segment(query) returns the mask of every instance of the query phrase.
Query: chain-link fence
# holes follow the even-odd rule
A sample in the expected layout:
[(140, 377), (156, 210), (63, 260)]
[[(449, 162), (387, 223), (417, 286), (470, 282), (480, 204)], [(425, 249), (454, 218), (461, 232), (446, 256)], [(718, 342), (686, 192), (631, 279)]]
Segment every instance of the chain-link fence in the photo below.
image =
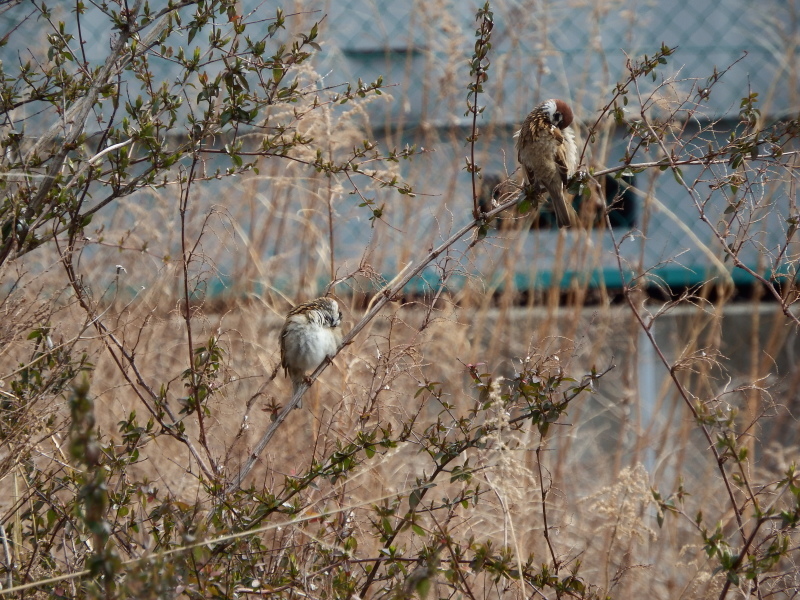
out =
[[(684, 110), (687, 124), (681, 131), (666, 131), (678, 147), (683, 141), (701, 151), (706, 144), (720, 146), (739, 121), (740, 100), (756, 91), (764, 125), (797, 114), (800, 96), (796, 67), (800, 42), (800, 3), (795, 0), (753, 3), (746, 0), (677, 0), (671, 3), (648, 0), (574, 0), (525, 2), (493, 1), (494, 22), (489, 79), (478, 102), (487, 108), (481, 116), (477, 158), (486, 181), (503, 181), (517, 168), (512, 134), (528, 111), (544, 97), (562, 97), (573, 103), (582, 142), (627, 72), (626, 63), (654, 55), (664, 44), (677, 49), (640, 97), (657, 120), (661, 114), (679, 124)], [(465, 114), (470, 59), (474, 46), (476, 4), (453, 1), (336, 0), (325, 4), (298, 2), (284, 4), (285, 13), (294, 15), (289, 28), (320, 20), (323, 46), (315, 62), (319, 88), (340, 82), (373, 81), (382, 75), (392, 102), (376, 99), (366, 106), (369, 133), (394, 147), (407, 143), (437, 150), (404, 170), (419, 191), (430, 194), (418, 202), (416, 225), (402, 227), (403, 234), (389, 234), (389, 246), (434, 240), (444, 212), (451, 212), (454, 224), (470, 219), (471, 182), (463, 167), (469, 118)], [(724, 250), (698, 215), (698, 203), (705, 202), (712, 220), (722, 217), (730, 199), (721, 191), (708, 192), (703, 180), (731, 176), (730, 165), (683, 167), (683, 177), (696, 193), (694, 197), (669, 173), (632, 172), (628, 217), (621, 224), (638, 232), (623, 248), (624, 257), (639, 264), (634, 270), (659, 267), (661, 276), (675, 281), (700, 282), (712, 272), (732, 269), (721, 262)], [(519, 261), (536, 265), (536, 272), (518, 273), (524, 286), (533, 281), (552, 281), (553, 271), (592, 273), (593, 279), (619, 280), (608, 232), (595, 231), (587, 236), (596, 249), (557, 268), (555, 233), (541, 229), (527, 237)], [(775, 179), (772, 187), (755, 183), (747, 200), (756, 211), (770, 205), (769, 214), (747, 230), (754, 260), (765, 247), (771, 253), (786, 239), (786, 220), (796, 212), (795, 189)], [(76, 59), (101, 65), (115, 36), (107, 17), (90, 7), (80, 18), (83, 49), (76, 48)], [(586, 148), (583, 167), (598, 170), (617, 166), (629, 148), (625, 127), (608, 128)], [(50, 24), (24, 1), (7, 13), (7, 23), (35, 44), (45, 43), (40, 30), (57, 31), (61, 6), (54, 6)], [(47, 56), (47, 47), (1, 47), (0, 56), (7, 78), (34, 56)], [(11, 120), (28, 135), (36, 135), (38, 112), (23, 105)], [(174, 60), (151, 60), (154, 80), (172, 82)], [(625, 115), (630, 122), (637, 120), (637, 94), (631, 93)], [(199, 38), (182, 42), (187, 54), (209, 42)], [(398, 202), (392, 191), (380, 192), (391, 205)], [(243, 18), (259, 3), (243, 2)], [(698, 91), (713, 85), (713, 93), (701, 98)], [(382, 266), (389, 271), (398, 266), (387, 260)], [(135, 100), (134, 85), (127, 96)]]
[[(677, 48), (641, 93), (646, 108), (659, 118), (690, 121), (673, 139), (703, 153), (708, 143), (719, 148), (739, 122), (740, 101), (756, 91), (765, 127), (779, 119), (797, 117), (800, 95), (796, 68), (800, 38), (800, 5), (795, 2), (753, 3), (741, 0), (609, 1), (566, 1), (558, 2), (493, 2), (494, 24), (489, 77), (481, 103), (486, 109), (480, 120), (483, 175), (500, 179), (516, 167), (511, 133), (535, 104), (548, 97), (563, 97), (572, 102), (584, 137), (627, 73), (627, 62), (653, 56), (663, 45)], [(447, 186), (435, 173), (462, 168), (464, 132), (450, 149), (441, 148), (453, 127), (467, 127), (471, 118), (465, 115), (468, 60), (473, 50), (477, 4), (454, 2), (399, 2), (352, 0), (329, 4), (328, 31), (330, 42), (320, 63), (321, 70), (344, 80), (372, 80), (382, 74), (388, 83), (395, 83), (393, 104), (373, 104), (373, 123), (389, 123), (390, 136), (402, 131), (407, 142), (431, 141), (430, 130), (438, 131), (436, 165), (420, 184), (421, 188), (445, 198)], [(714, 179), (729, 176), (732, 171), (725, 164), (718, 167), (688, 166), (681, 171), (694, 196), (668, 172), (657, 178), (647, 173), (634, 173), (631, 212), (623, 221), (640, 231), (622, 252), (641, 269), (653, 269), (658, 276), (677, 285), (698, 283), (720, 273), (740, 283), (749, 279), (724, 263), (724, 251), (699, 217), (698, 205), (704, 206), (710, 221), (722, 218), (730, 197), (708, 190)], [(749, 200), (754, 211), (770, 211), (743, 235), (761, 237), (743, 255), (753, 262), (764, 248), (774, 252), (785, 241), (786, 221), (796, 211), (791, 189), (756, 185)], [(617, 127), (605, 141), (589, 144), (583, 167), (602, 169), (617, 166), (628, 148), (624, 127)], [(565, 271), (593, 271), (594, 280), (619, 281), (608, 233), (595, 235), (594, 243), (605, 248), (587, 263), (576, 259)], [(551, 281), (556, 244), (542, 241), (547, 232), (529, 238), (526, 252), (545, 268), (531, 276), (537, 281)], [(470, 189), (469, 177), (461, 172), (458, 189), (466, 207)], [(641, 107), (632, 93), (625, 118), (635, 120)], [(714, 91), (701, 99), (698, 92), (707, 87)]]
[[(800, 37), (800, 9), (796, 2), (769, 1), (756, 4), (742, 0), (677, 0), (669, 3), (650, 0), (568, 0), (561, 2), (495, 2), (492, 59), (494, 68), (490, 95), (501, 104), (491, 106), (490, 117), (514, 119), (521, 98), (523, 107), (549, 94), (581, 100), (585, 113), (591, 114), (597, 103), (624, 74), (625, 60), (655, 53), (662, 43), (679, 49), (665, 74), (706, 78), (741, 60), (730, 74), (728, 84), (707, 100), (711, 116), (724, 115), (739, 102), (743, 89), (761, 90), (766, 111), (777, 117), (798, 111), (798, 91), (796, 67)], [(402, 93), (413, 99), (425, 93), (429, 104), (448, 89), (447, 74), (467, 70), (463, 59), (471, 53), (475, 26), (474, 15), (480, 3), (444, 2), (392, 2), (388, 0), (348, 0), (329, 3), (327, 55), (344, 76), (367, 78), (374, 68), (398, 75), (389, 80), (404, 83)], [(394, 109), (408, 113), (411, 120), (424, 118), (425, 103), (412, 103)], [(465, 82), (454, 82), (460, 91)]]

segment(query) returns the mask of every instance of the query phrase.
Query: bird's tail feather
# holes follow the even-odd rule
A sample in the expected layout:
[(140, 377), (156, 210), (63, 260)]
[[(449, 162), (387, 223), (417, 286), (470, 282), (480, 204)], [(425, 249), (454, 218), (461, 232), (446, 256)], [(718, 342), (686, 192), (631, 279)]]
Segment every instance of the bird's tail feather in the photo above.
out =
[(552, 202), (557, 222), (558, 228), (572, 227), (578, 224), (578, 215), (567, 198), (562, 193), (557, 197), (553, 197)]

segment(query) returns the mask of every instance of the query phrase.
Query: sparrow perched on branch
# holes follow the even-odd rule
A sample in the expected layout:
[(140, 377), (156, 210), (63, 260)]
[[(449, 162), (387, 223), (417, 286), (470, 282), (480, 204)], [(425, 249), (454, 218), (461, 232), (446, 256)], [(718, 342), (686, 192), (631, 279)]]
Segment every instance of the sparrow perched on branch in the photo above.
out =
[[(334, 356), (342, 338), (341, 324), (342, 314), (336, 301), (330, 298), (323, 297), (296, 306), (288, 314), (280, 333), (281, 365), (284, 369), (284, 374), (292, 380), (294, 396), (299, 386), (306, 380), (306, 372), (315, 370), (325, 359)], [(295, 407), (302, 408), (302, 399)]]
[(546, 190), (551, 199), (559, 228), (574, 226), (578, 223), (578, 215), (572, 206), (566, 190), (568, 180), (576, 171), (578, 154), (573, 131), (569, 126), (573, 120), (572, 109), (561, 99), (549, 99), (538, 105), (526, 118), (520, 130), (515, 134), (519, 162), (522, 167), (526, 182), (531, 187), (533, 192), (539, 194)]

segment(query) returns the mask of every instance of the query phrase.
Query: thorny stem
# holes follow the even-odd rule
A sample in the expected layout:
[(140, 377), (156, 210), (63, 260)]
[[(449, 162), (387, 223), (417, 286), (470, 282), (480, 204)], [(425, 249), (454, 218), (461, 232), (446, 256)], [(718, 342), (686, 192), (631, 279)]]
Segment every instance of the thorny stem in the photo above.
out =
[[(258, 528), (235, 532), (225, 535), (185, 544), (156, 553), (147, 553), (143, 556), (127, 560), (121, 564), (125, 567), (130, 567), (151, 561), (155, 558), (166, 559), (171, 556), (182, 554), (202, 547), (215, 546), (213, 553), (231, 541), (260, 533), (269, 530), (298, 524), (297, 519), (278, 524), (272, 524)], [(0, 588), (0, 596), (9, 595), (25, 590), (65, 581), (69, 581), (81, 578), (90, 574), (89, 568), (79, 571), (74, 571), (61, 575), (17, 585), (7, 589)], [(358, 559), (347, 557), (346, 563), (358, 564), (374, 561), (417, 562), (417, 559), (398, 557), (378, 556), (380, 557)], [(385, 496), (374, 498), (362, 504), (356, 504), (350, 508), (357, 508), (370, 505), (377, 501), (395, 496), (391, 494)], [(339, 563), (333, 563), (325, 566), (320, 572), (327, 571), (334, 567)], [(460, 564), (469, 564), (471, 561), (461, 559)], [(284, 588), (272, 588), (269, 592), (275, 592)], [(318, 517), (307, 517), (303, 520), (315, 519)], [(34, 546), (34, 552), (38, 551), (38, 546)], [(308, 575), (313, 576), (318, 573), (314, 572)]]
[[(61, 111), (61, 117), (39, 138), (31, 149), (27, 149), (22, 160), (24, 167), (22, 173), (29, 187), (28, 177), (40, 177), (28, 174), (28, 167), (41, 151), (51, 146), (56, 138), (62, 139), (56, 153), (50, 156), (47, 174), (41, 176), (43, 181), (35, 193), (28, 187), (30, 199), (26, 210), (37, 213), (49, 196), (58, 174), (63, 174), (65, 161), (86, 128), (86, 124), (102, 89), (116, 77), (117, 88), (112, 118), (105, 122), (113, 123), (120, 97), (121, 74), (134, 58), (152, 49), (174, 30), (172, 15), (182, 7), (198, 4), (198, 0), (182, 0), (170, 3), (169, 7), (150, 14), (137, 25), (143, 0), (133, 0), (125, 3), (125, 23), (119, 28), (121, 32), (114, 41), (110, 54), (79, 101)], [(143, 169), (124, 186), (120, 186), (120, 181), (102, 181), (102, 175), (117, 175), (116, 169), (111, 169), (94, 178), (113, 188), (111, 194), (77, 217), (82, 223), (108, 204), (139, 189), (141, 181), (147, 181), (153, 173), (162, 170), (162, 165), (153, 164), (150, 157), (134, 159), (131, 155), (130, 165), (143, 164)], [(36, 238), (32, 235), (22, 244), (15, 232), (0, 244), (0, 264), (26, 254), (70, 228), (55, 218), (50, 229)], [(68, 183), (59, 183), (59, 191), (69, 190), (101, 157), (121, 147), (115, 144), (90, 159), (83, 161)], [(44, 211), (27, 227), (31, 232), (39, 230), (45, 221), (51, 221), (50, 212)], [(169, 151), (172, 156), (185, 156), (195, 143), (190, 140)], [(300, 142), (293, 140), (284, 144), (284, 152), (265, 152), (255, 153), (266, 156), (273, 155), (288, 159), (285, 153), (287, 147), (294, 147)], [(97, 148), (103, 148), (111, 129), (104, 128)], [(299, 92), (300, 97), (336, 87), (332, 86), (320, 89), (315, 86), (313, 91)], [(78, 17), (80, 53), (84, 52), (80, 18)], [(312, 110), (324, 104), (335, 103), (338, 99), (332, 98), (323, 103), (315, 102)], [(148, 80), (146, 87), (149, 96), (154, 97), (156, 92)], [(136, 40), (137, 49), (135, 53), (129, 52), (131, 38)], [(89, 77), (85, 64), (76, 63), (85, 77)], [(371, 85), (368, 91), (388, 87), (377, 83)], [(347, 92), (342, 96), (354, 98), (358, 92)], [(51, 23), (55, 34), (63, 38), (55, 24)], [(295, 120), (300, 120), (305, 113), (296, 113)], [(306, 14), (310, 11), (301, 11), (286, 16)], [(175, 180), (158, 185), (177, 184)], [(380, 160), (380, 156), (363, 161)]]
[[(781, 492), (775, 495), (766, 510), (761, 511), (761, 515), (757, 520), (749, 536), (738, 555), (736, 560), (729, 570), (731, 572), (735, 572), (748, 557), (747, 553), (758, 532), (764, 524), (776, 518), (775, 516), (771, 516), (774, 506), (776, 506), (785, 492), (790, 488), (786, 485)], [(724, 600), (731, 583), (731, 578), (727, 578), (718, 600)], [(763, 598), (759, 585), (758, 579), (755, 579), (755, 585), (759, 598)], [(690, 521), (695, 522), (691, 517)]]
[[(599, 129), (600, 124), (620, 98), (625, 97), (628, 92), (628, 86), (636, 81), (641, 75), (641, 71), (639, 67), (634, 67), (634, 64), (629, 57), (625, 64), (630, 74), (624, 83), (617, 84), (614, 95), (610, 101), (600, 110), (597, 118), (589, 128), (580, 156), (581, 160), (584, 156), (590, 142)], [(735, 61), (720, 73), (717, 73), (713, 81), (709, 86), (707, 93), (720, 79), (724, 75), (735, 65), (746, 57), (746, 53)], [(668, 50), (667, 56), (671, 56), (678, 47), (676, 46)], [(658, 53), (653, 59), (657, 60), (659, 58)], [(662, 46), (661, 54), (666, 49)], [(614, 171), (605, 171), (602, 173), (612, 172)], [(651, 166), (658, 166), (657, 163)], [(621, 169), (614, 169), (615, 172)], [(622, 166), (623, 169), (628, 167)]]
[[(375, 318), (385, 305), (394, 299), (412, 279), (420, 273), (432, 262), (453, 245), (459, 241), (474, 228), (481, 226), (486, 220), (515, 205), (517, 201), (515, 197), (466, 224), (438, 247), (431, 250), (411, 268), (402, 273), (385, 287), (374, 295), (367, 312), (343, 339), (334, 357), (355, 338), (362, 329)], [(326, 369), (332, 359), (320, 364), (311, 375), (299, 385), (297, 391), (276, 417), (267, 430), (254, 447), (250, 455), (226, 489), (225, 493), (229, 494), (238, 489), (245, 478), (254, 467), (261, 453), (277, 430), (314, 380)]]
[(193, 337), (192, 332), (192, 314), (189, 287), (189, 265), (192, 260), (194, 248), (187, 251), (186, 226), (186, 215), (190, 191), (196, 165), (198, 161), (198, 156), (195, 152), (189, 171), (185, 187), (181, 196), (179, 209), (181, 229), (182, 269), (184, 293), (184, 316), (187, 338), (187, 346), (190, 376), (188, 387), (190, 396), (193, 401), (194, 408), (197, 414), (200, 442), (210, 459), (211, 455), (207, 445), (203, 414), (203, 408), (199, 392), (198, 377), (195, 362)]
[(449, 255), (444, 260), (441, 268), (442, 274), (440, 278), (439, 284), (431, 300), (428, 304), (424, 318), (420, 326), (420, 330), (424, 329), (431, 323), (431, 316), (437, 302), (441, 296), (441, 295), (447, 288), (447, 282), (453, 272), (453, 269), (447, 268), (452, 259)]
[[(791, 242), (796, 232), (796, 224), (794, 228), (787, 231), (787, 238), (780, 250), (774, 262), (778, 263), (781, 261), (788, 250)], [(797, 198), (797, 180), (792, 178), (788, 192), (788, 197), (793, 198)], [(785, 153), (792, 155), (792, 164), (790, 169), (793, 171), (797, 170), (798, 166), (798, 153)], [(800, 263), (795, 268), (791, 278), (792, 281), (797, 281), (798, 270), (800, 270)], [(784, 298), (788, 297), (788, 294), (791, 288), (788, 285), (784, 294)]]
[[(327, 178), (328, 183), (327, 198), (328, 220), (329, 245), (330, 261), (330, 278), (332, 282), (335, 278), (335, 253), (334, 226), (333, 222), (334, 218), (333, 209), (333, 194), (331, 177)], [(332, 148), (329, 148), (329, 152), (332, 158)]]
[[(56, 181), (56, 176), (60, 171), (67, 157), (69, 148), (74, 144), (84, 130), (84, 126), (88, 118), (102, 87), (112, 77), (119, 62), (126, 63), (129, 58), (123, 56), (131, 33), (129, 28), (121, 31), (109, 56), (90, 87), (80, 100), (70, 107), (64, 115), (62, 120), (54, 124), (45, 134), (41, 136), (30, 150), (26, 153), (25, 162), (29, 163), (60, 134), (64, 134), (64, 139), (59, 150), (51, 164), (46, 177), (43, 181), (35, 197), (29, 202), (29, 209), (36, 213), (39, 206), (46, 198)], [(129, 25), (135, 22), (135, 18), (138, 14), (143, 0), (137, 0), (131, 10), (129, 20)], [(71, 128), (67, 128), (67, 123), (71, 123)]]
[[(428, 482), (433, 482), (446, 468), (449, 463), (457, 458), (462, 452), (476, 443), (482, 436), (477, 436), (473, 440), (469, 440), (463, 443), (459, 452), (453, 452), (449, 458), (445, 457), (441, 461), (436, 467), (432, 474), (428, 478)], [(368, 591), (377, 575), (381, 562), (376, 559), (369, 571), (366, 581), (362, 587), (359, 596), (365, 598)], [(387, 548), (391, 546), (402, 528), (399, 525), (386, 540), (383, 547)], [(418, 493), (419, 502), (420, 504), (431, 487), (424, 487)]]
[[(475, 167), (475, 143), (477, 135), (477, 107), (473, 106), (472, 110), (473, 114), (472, 131), (470, 138), (470, 170), (472, 190), (473, 206), (473, 216), (477, 218), (479, 214), (479, 208)], [(475, 95), (475, 102), (477, 102), (478, 93), (476, 88)], [(480, 79), (480, 71), (476, 78), (476, 79)]]
[[(549, 533), (549, 528), (547, 516), (546, 498), (549, 490), (545, 488), (545, 484), (542, 469), (541, 452), (544, 442), (544, 436), (542, 436), (536, 450), (537, 463), (540, 487), (541, 502), (544, 531), (544, 536), (550, 552), (553, 563), (553, 566), (556, 576), (559, 572), (560, 564), (556, 556)], [(557, 597), (560, 598), (560, 594), (557, 590)]]
[(471, 600), (477, 600), (462, 570), (459, 565), (462, 562), (458, 558), (452, 547), (451, 540), (443, 526), (438, 521), (432, 512), (430, 516), (436, 527), (439, 531), (444, 542), (442, 546), (446, 547), (450, 556), (450, 561), (455, 567), (455, 571), (462, 585), (463, 590)]
[[(688, 185), (677, 167), (681, 164), (691, 164), (675, 160), (673, 153), (669, 152), (661, 136), (657, 135), (645, 113), (644, 105), (638, 83), (638, 79), (634, 78), (633, 82), (642, 108), (640, 114), (643, 123), (645, 123), (651, 135), (657, 142), (665, 156), (660, 163), (662, 166), (667, 165), (671, 168), (676, 179), (689, 195), (697, 208), (701, 221), (707, 225), (721, 245), (724, 250), (731, 258), (734, 266), (741, 268), (763, 285), (781, 306), (783, 314), (793, 321), (796, 325), (800, 325), (800, 318), (790, 310), (791, 303), (787, 303), (778, 290), (767, 279), (740, 260), (738, 252), (730, 248), (723, 236), (709, 219), (697, 198), (696, 191)], [(696, 159), (694, 161), (703, 164), (716, 164), (729, 161), (711, 161)]]
[[(710, 159), (706, 156), (701, 156), (677, 160), (671, 159), (662, 159), (657, 161), (653, 161), (638, 163), (632, 163), (595, 171), (591, 173), (593, 177), (615, 173), (629, 169), (644, 169), (660, 167), (674, 167), (694, 165), (712, 165), (729, 164), (730, 158)], [(760, 155), (755, 157), (743, 156), (743, 162), (750, 162), (772, 158), (772, 155)], [(795, 157), (800, 156), (800, 151), (790, 151), (782, 153), (781, 157)]]
[(9, 546), (5, 529), (2, 522), (0, 522), (0, 540), (2, 544), (4, 559), (3, 565), (7, 571), (7, 587), (13, 587), (13, 571), (14, 565)]
[(654, 336), (651, 327), (646, 323), (637, 308), (632, 298), (632, 290), (625, 281), (624, 271), (618, 245), (610, 221), (610, 216), (606, 213), (606, 225), (613, 243), (617, 265), (623, 281), (623, 295), (632, 312), (664, 366), (668, 370), (670, 377), (684, 402), (692, 414), (694, 420), (698, 425), (707, 441), (710, 449), (713, 454), (729, 497), (737, 522), (740, 533), (744, 539), (743, 525), (739, 508), (728, 477), (724, 467), (724, 461), (719, 453), (709, 430), (702, 422), (696, 409), (691, 400), (687, 391), (677, 376), (676, 371), (666, 358)]
[[(450, 458), (444, 457), (427, 481), (432, 483), (438, 475), (444, 470), (451, 460), (455, 459), (468, 449), (475, 446), (489, 434), (494, 429), (478, 430), (473, 437), (461, 443), (460, 448), (451, 451)], [(574, 393), (565, 398), (564, 402), (568, 403), (592, 384), (594, 380), (603, 376), (614, 368), (613, 364), (602, 372), (595, 375), (592, 379), (578, 387)], [(365, 598), (368, 590), (377, 575), (380, 561), (376, 560), (369, 572), (367, 579), (359, 594), (361, 598)], [(390, 548), (401, 528), (399, 526), (390, 537), (384, 542), (384, 548)], [(530, 418), (530, 414), (523, 414), (509, 420), (509, 424)], [(432, 487), (428, 486), (419, 491), (419, 504)], [(554, 556), (554, 565), (558, 565)]]
[[(744, 560), (747, 556), (748, 549), (754, 540), (761, 527), (764, 523), (769, 521), (769, 518), (765, 517), (760, 517), (757, 521), (750, 534), (746, 540), (735, 561), (730, 567), (729, 572), (735, 572), (741, 565)], [(719, 596), (719, 600), (724, 600), (731, 585), (731, 578), (727, 577)], [(758, 587), (758, 578), (753, 582)]]
[[(488, 62), (484, 65), (485, 57), (490, 46), (489, 41), (493, 25), (488, 3), (477, 13), (480, 20), (480, 27), (473, 57), (472, 70), (475, 76), (475, 81), (469, 86), (472, 88), (467, 100), (468, 106), (468, 111), (472, 113), (472, 122), (471, 133), (468, 139), (470, 146), (469, 170), (471, 177), (473, 208), (473, 217), (477, 219), (480, 214), (480, 210), (477, 191), (477, 177), (479, 170), (475, 163), (475, 144), (478, 138), (477, 119), (480, 110), (478, 104), (479, 93), (482, 89), (482, 84), (488, 80), (486, 69)], [(473, 96), (471, 102), (469, 96)]]
[[(210, 481), (213, 477), (213, 473), (205, 464), (189, 439), (184, 434), (177, 431), (174, 426), (178, 421), (165, 402), (161, 402), (160, 398), (145, 381), (138, 369), (133, 356), (107, 327), (96, 312), (90, 305), (75, 269), (72, 259), (74, 248), (75, 236), (71, 235), (67, 249), (62, 249), (56, 236), (54, 239), (57, 250), (71, 286), (81, 307), (89, 318), (90, 322), (98, 332), (103, 343), (119, 371), (137, 396), (164, 431), (185, 445), (197, 462), (200, 469)], [(154, 404), (170, 417), (173, 425), (166, 423), (161, 414), (141, 393), (140, 387), (145, 390)], [(136, 377), (136, 382), (132, 379), (127, 370), (126, 363)], [(120, 357), (124, 358), (124, 364)]]

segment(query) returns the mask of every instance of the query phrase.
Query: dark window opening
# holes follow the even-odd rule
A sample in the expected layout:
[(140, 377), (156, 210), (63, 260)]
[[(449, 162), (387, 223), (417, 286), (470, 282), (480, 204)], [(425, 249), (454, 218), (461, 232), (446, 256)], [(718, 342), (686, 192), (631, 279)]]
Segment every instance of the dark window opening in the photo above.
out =
[(351, 59), (360, 60), (369, 60), (382, 59), (388, 56), (396, 57), (403, 56), (407, 56), (418, 57), (423, 55), (423, 49), (418, 47), (410, 46), (397, 46), (393, 47), (388, 46), (384, 47), (364, 48), (343, 48), (342, 51), (345, 56)]
[[(631, 229), (636, 225), (636, 199), (631, 187), (635, 185), (635, 176), (624, 176), (617, 179), (610, 175), (605, 175), (600, 180), (602, 195), (605, 200), (612, 228)], [(486, 212), (516, 196), (518, 197), (523, 193), (517, 186), (498, 175), (488, 174), (481, 180), (478, 191), (480, 208)], [(531, 229), (557, 229), (556, 219), (547, 196), (538, 213), (531, 222)], [(519, 213), (518, 206), (516, 205), (499, 215), (491, 224), (498, 229), (512, 229), (518, 221), (526, 216)], [(584, 207), (583, 202), (597, 202), (598, 195), (595, 191), (589, 198), (582, 196), (572, 198), (573, 207), (581, 214), (590, 213), (591, 206)], [(596, 211), (593, 227), (604, 227), (602, 211)]]
[(618, 179), (610, 175), (605, 175), (603, 179), (603, 191), (612, 228), (623, 228), (630, 229), (636, 226), (636, 203), (635, 194), (631, 188), (635, 186), (635, 175), (623, 176)]

